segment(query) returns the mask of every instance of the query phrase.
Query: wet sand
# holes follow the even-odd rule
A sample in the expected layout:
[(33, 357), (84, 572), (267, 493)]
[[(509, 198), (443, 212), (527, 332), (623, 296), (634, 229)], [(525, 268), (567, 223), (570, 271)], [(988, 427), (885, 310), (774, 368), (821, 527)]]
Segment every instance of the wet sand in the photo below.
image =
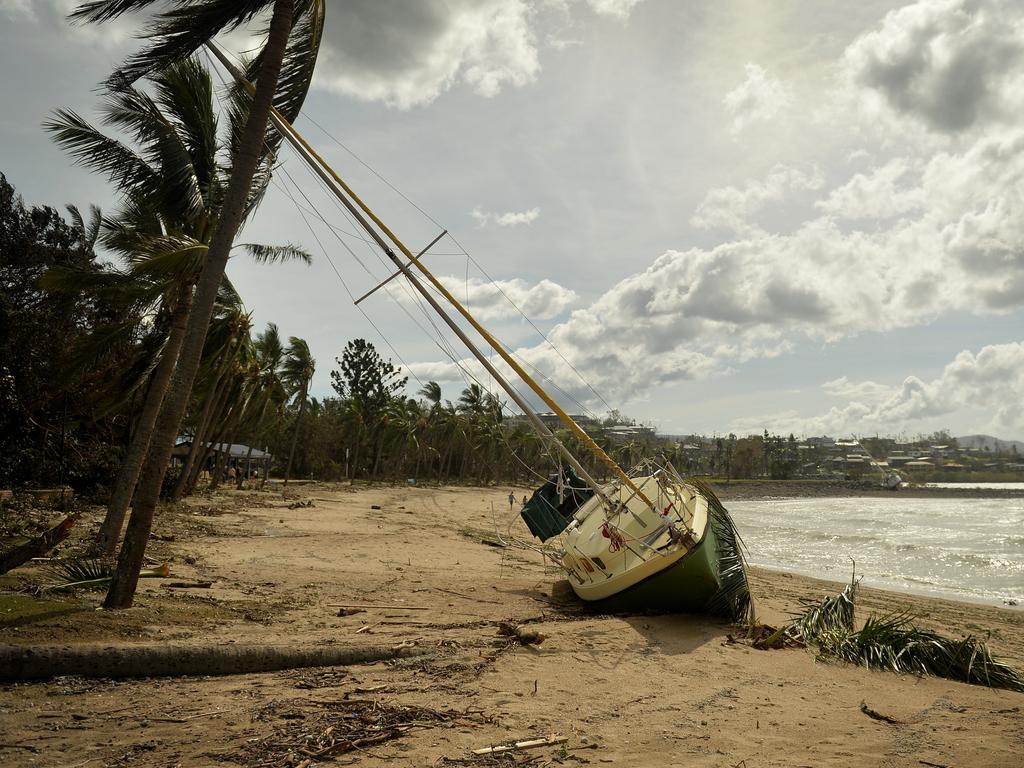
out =
[[(732, 766), (1019, 766), (1024, 752), (1024, 694), (821, 662), (807, 649), (761, 651), (727, 641), (732, 628), (701, 616), (596, 616), (552, 594), (561, 574), (531, 548), (489, 546), (496, 540), (533, 542), (506, 502), (509, 488), (305, 487), (291, 495), (227, 493), (194, 502), (193, 513), (164, 515), (150, 553), (171, 562), (174, 581), (213, 581), (210, 589), (170, 589), (146, 580), (135, 608), (124, 612), (95, 612), (96, 596), (85, 598), (86, 611), (0, 630), (0, 643), (154, 642), (414, 647), (429, 655), (379, 664), (211, 678), (111, 681), (66, 678), (43, 684), (6, 685), (0, 692), (0, 764), (5, 766), (404, 765), (510, 765), (492, 757), (474, 757), (471, 750), (502, 742), (558, 734), (569, 741), (519, 754), (517, 764), (574, 764)], [(1024, 668), (1024, 611), (864, 589), (859, 613), (907, 609), (922, 616), (922, 624), (953, 635), (989, 633), (993, 652)], [(300, 753), (295, 746), (349, 720), (353, 711), (396, 712), (413, 705), (446, 715), (412, 726), (398, 739), (360, 747), (331, 762)], [(760, 620), (779, 624), (807, 598), (824, 598), (842, 585), (755, 569), (751, 579)], [(511, 645), (496, 634), (502, 619), (525, 625), (548, 636), (540, 646)], [(339, 617), (338, 604), (389, 606)], [(880, 722), (862, 713), (861, 703), (899, 722)], [(316, 506), (289, 509), (300, 498)]]

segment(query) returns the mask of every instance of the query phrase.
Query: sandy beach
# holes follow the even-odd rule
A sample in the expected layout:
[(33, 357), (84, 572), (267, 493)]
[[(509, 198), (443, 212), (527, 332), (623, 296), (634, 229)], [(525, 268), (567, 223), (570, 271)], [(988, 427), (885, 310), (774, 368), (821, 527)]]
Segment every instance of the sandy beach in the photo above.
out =
[[(169, 588), (159, 579), (143, 581), (135, 607), (125, 612), (95, 612), (96, 594), (54, 606), (53, 616), (29, 623), (5, 619), (0, 642), (11, 644), (132, 643), (404, 646), (426, 655), (367, 665), (217, 677), (112, 681), (76, 677), (0, 688), (0, 763), (6, 766), (241, 766), (570, 764), (737, 766), (1019, 766), (1024, 752), (1024, 695), (935, 679), (900, 676), (821, 661), (808, 649), (761, 651), (730, 641), (731, 627), (702, 616), (596, 616), (566, 597), (559, 573), (537, 551), (514, 544), (532, 540), (507, 505), (508, 488), (343, 487), (310, 485), (275, 493), (221, 493), (159, 518), (149, 555), (171, 565), (173, 582), (213, 582), (209, 588)], [(993, 652), (1018, 668), (1024, 667), (1024, 611), (864, 589), (859, 613), (907, 609), (921, 616), (921, 624), (951, 635), (987, 635)], [(358, 714), (381, 717), (400, 712), (420, 713), (399, 738), (362, 746), (330, 760), (299, 749)], [(799, 608), (801, 599), (825, 597), (842, 585), (754, 569), (752, 579), (759, 619), (775, 625)], [(472, 755), (474, 748), (554, 735), (567, 741), (502, 757)], [(526, 626), (547, 636), (541, 645), (522, 646), (497, 636), (501, 620)], [(338, 606), (386, 605), (340, 616)], [(895, 721), (883, 722), (866, 715), (861, 704)]]

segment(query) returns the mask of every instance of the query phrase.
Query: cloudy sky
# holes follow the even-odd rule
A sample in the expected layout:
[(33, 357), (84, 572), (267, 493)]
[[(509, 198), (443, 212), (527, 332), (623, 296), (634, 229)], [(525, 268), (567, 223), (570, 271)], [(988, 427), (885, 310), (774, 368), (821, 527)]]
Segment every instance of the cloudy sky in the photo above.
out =
[[(327, 31), (315, 84), (299, 127), (416, 251), (445, 228), (451, 232), (425, 258), (520, 357), (554, 380), (567, 407), (603, 413), (611, 406), (671, 433), (775, 430), (800, 434), (990, 433), (1004, 438), (1024, 438), (1024, 124), (1024, 5), (1017, 0), (923, 0), (919, 1), (723, 0), (713, 4), (652, 0), (329, 0)], [(422, 380), (438, 379), (452, 399), (466, 383), (415, 303), (397, 284), (353, 309), (352, 302), (388, 272), (294, 156), (286, 155), (274, 188), (242, 239), (302, 244), (317, 258), (313, 266), (259, 266), (233, 259), (229, 269), (258, 325), (275, 320), (285, 334), (307, 338), (319, 362), (314, 391), (329, 394), (329, 372), (347, 340), (364, 336)], [(38, 126), (58, 106), (94, 115), (98, 82), (137, 45), (132, 19), (97, 29), (68, 27), (62, 16), (74, 0), (0, 0), (1, 169), (29, 203), (117, 206), (105, 181), (71, 165)]]

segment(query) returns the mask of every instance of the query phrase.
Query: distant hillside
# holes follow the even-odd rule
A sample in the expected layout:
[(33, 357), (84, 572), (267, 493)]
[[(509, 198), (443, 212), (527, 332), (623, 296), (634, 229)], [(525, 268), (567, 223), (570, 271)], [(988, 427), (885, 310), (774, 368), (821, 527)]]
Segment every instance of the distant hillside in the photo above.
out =
[(1008, 440), (1003, 440), (987, 435), (966, 435), (968, 436), (956, 437), (957, 445), (961, 448), (978, 448), (982, 450), (987, 449), (992, 452), (1011, 452), (1015, 446), (1018, 453), (1024, 454), (1024, 441)]

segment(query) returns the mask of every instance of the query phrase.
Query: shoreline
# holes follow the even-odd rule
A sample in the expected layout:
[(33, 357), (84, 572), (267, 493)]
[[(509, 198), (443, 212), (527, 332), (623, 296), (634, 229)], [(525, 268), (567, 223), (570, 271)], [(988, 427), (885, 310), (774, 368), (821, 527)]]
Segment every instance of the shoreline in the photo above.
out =
[(886, 490), (873, 483), (838, 480), (756, 480), (711, 481), (711, 485), (722, 500), (753, 500), (765, 498), (862, 497), (956, 499), (986, 498), (993, 499), (1024, 499), (1024, 489), (980, 487), (960, 488), (938, 487), (914, 484), (900, 486), (897, 490)]
[[(966, 608), (980, 606), (1024, 614), (1024, 604), (1019, 602), (1011, 605), (1006, 599), (995, 597), (982, 597), (925, 588), (915, 589), (898, 585), (881, 584), (871, 580), (870, 575), (862, 574), (861, 589), (869, 590), (895, 598), (900, 597), (913, 600), (936, 600)], [(820, 583), (834, 586), (836, 592), (841, 591), (849, 582), (821, 575), (779, 567), (774, 567), (769, 565), (747, 563), (751, 571), (759, 572), (804, 580), (810, 583)]]

